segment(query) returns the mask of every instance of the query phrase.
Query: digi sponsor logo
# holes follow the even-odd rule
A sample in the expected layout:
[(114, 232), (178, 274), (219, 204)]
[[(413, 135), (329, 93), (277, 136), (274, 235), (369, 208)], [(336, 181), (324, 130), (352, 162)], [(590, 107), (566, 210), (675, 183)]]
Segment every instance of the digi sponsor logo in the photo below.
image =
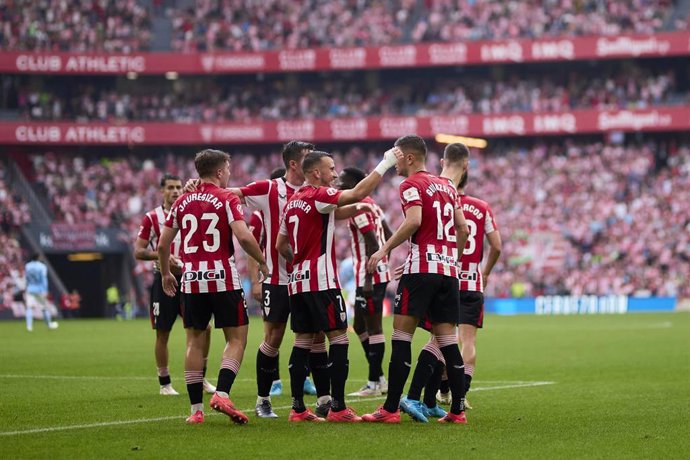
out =
[(415, 65), (417, 60), (417, 48), (411, 44), (407, 46), (385, 46), (380, 48), (378, 52), (379, 55), (380, 65), (384, 67), (391, 67)]
[(432, 134), (446, 133), (453, 134), (463, 134), (467, 132), (469, 128), (469, 120), (467, 116), (438, 116), (436, 117), (431, 117), (430, 122)]
[(486, 117), (482, 121), (484, 135), (505, 135), (516, 134), (521, 135), (525, 133), (525, 121), (523, 116), (519, 115), (514, 115), (510, 116)]
[(474, 282), (478, 281), (478, 273), (476, 272), (462, 271), (458, 271), (458, 276), (461, 281), (467, 281)]
[(615, 113), (611, 113), (603, 112), (598, 115), (598, 128), (605, 131), (610, 130), (619, 130), (630, 129), (635, 131), (652, 127), (656, 128), (670, 126), (673, 121), (671, 114), (662, 114), (655, 110), (648, 112), (640, 112), (622, 111)]
[(300, 121), (281, 121), (277, 123), (277, 134), (279, 140), (302, 139), (311, 139), (314, 137), (315, 125), (313, 121), (307, 120), (302, 120)]
[(309, 280), (310, 276), (310, 271), (308, 270), (304, 270), (306, 271), (294, 271), (288, 275), (288, 282), (291, 283), (302, 281)]
[(417, 132), (418, 123), (416, 117), (399, 117), (397, 118), (382, 118), (379, 122), (381, 134), (384, 138), (395, 138)]
[(316, 64), (316, 50), (307, 49), (305, 50), (287, 50), (279, 52), (279, 65), (281, 70), (310, 70), (315, 68)]
[(573, 133), (577, 131), (577, 119), (573, 114), (567, 113), (562, 114), (550, 115), (538, 115), (534, 117), (534, 130), (538, 133), (557, 133), (564, 132)]
[(337, 119), (331, 121), (330, 124), (331, 132), (333, 139), (363, 139), (367, 137), (368, 131), (368, 122), (364, 119)]
[(185, 282), (210, 281), (224, 280), (226, 276), (224, 269), (219, 269), (217, 270), (207, 270), (185, 271), (183, 276)]
[(345, 49), (333, 48), (329, 50), (330, 67), (336, 69), (344, 69), (361, 68), (366, 65), (367, 56), (367, 52), (365, 48), (347, 48)]
[(658, 39), (657, 37), (640, 38), (624, 37), (618, 37), (616, 38), (598, 38), (596, 45), (596, 55), (600, 57), (605, 57), (615, 55), (635, 56), (636, 57), (645, 54), (663, 55), (667, 54), (671, 46), (670, 41)]
[(522, 62), (524, 58), (524, 51), (522, 45), (517, 42), (512, 41), (508, 42), (491, 43), (482, 45), (480, 49), (481, 60), (484, 62), (504, 62), (508, 61), (517, 62)]
[(454, 43), (452, 44), (434, 44), (430, 45), (428, 50), (429, 54), (429, 62), (432, 64), (442, 65), (459, 64), (465, 63), (467, 60), (467, 46), (463, 43)]
[(532, 43), (532, 57), (536, 60), (549, 60), (560, 59), (573, 60), (575, 57), (575, 48), (573, 40), (563, 39), (565, 40), (549, 41), (540, 41)]

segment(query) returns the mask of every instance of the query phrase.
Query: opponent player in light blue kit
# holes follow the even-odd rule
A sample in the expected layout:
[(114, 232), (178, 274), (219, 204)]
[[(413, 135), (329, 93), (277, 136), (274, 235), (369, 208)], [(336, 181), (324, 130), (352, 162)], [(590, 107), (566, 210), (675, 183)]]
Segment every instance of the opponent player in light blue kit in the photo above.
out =
[(57, 329), (59, 323), (52, 321), (51, 308), (47, 300), (48, 288), (47, 266), (40, 259), (39, 255), (35, 253), (25, 267), (26, 289), (25, 299), (26, 307), (26, 320), (27, 330), (31, 332), (33, 329), (33, 312), (34, 308), (41, 308), (44, 319), (49, 329)]

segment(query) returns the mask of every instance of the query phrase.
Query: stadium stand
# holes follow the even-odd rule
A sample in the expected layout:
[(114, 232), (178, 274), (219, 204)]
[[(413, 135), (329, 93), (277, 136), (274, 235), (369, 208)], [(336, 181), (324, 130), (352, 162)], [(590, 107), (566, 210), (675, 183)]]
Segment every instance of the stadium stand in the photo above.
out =
[(6, 169), (0, 162), (0, 245), (3, 249), (0, 253), (0, 308), (9, 308), (15, 288), (16, 280), (20, 273), (22, 273), (26, 255), (22, 249), (17, 237), (18, 227), (31, 221), (28, 207), (24, 201), (10, 190), (6, 182)]
[[(689, 99), (687, 83), (681, 75), (690, 70), (687, 66), (657, 67), (643, 64), (603, 66), (601, 74), (588, 79), (580, 79), (580, 72), (574, 69), (548, 73), (532, 70), (518, 76), (506, 71), (492, 78), (480, 71), (450, 76), (438, 72), (420, 71), (395, 81), (389, 72), (356, 73), (348, 77), (334, 79), (332, 74), (305, 76), (299, 82), (290, 84), (284, 75), (269, 76), (259, 81), (255, 78), (234, 79), (220, 78), (185, 78), (182, 85), (172, 85), (159, 78), (156, 85), (127, 85), (122, 89), (114, 88), (107, 81), (99, 84), (92, 79), (84, 84), (40, 86), (36, 79), (4, 77), (3, 94), (4, 108), (16, 107), (16, 115), (24, 119), (41, 120), (113, 121), (122, 120), (192, 122), (216, 122), (255, 119), (298, 119), (350, 117), (384, 115), (440, 115), (477, 113), (490, 114), (513, 112), (559, 112), (582, 108), (611, 109), (631, 109), (687, 103)], [(394, 81), (389, 84), (372, 84), (371, 79), (377, 82)]]

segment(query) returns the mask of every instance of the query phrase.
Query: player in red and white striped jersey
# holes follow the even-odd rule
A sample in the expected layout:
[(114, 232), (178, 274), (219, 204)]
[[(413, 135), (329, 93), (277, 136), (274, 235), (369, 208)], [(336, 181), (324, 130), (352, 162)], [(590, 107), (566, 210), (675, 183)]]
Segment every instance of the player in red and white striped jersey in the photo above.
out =
[(427, 149), (424, 140), (414, 134), (398, 138), (395, 144), (405, 154), (396, 164), (397, 173), (407, 178), (400, 184), (400, 195), (405, 218), (403, 223), (377, 252), (370, 257), (367, 266), (368, 270), (373, 273), (379, 261), (406, 240), (410, 239), (410, 249), (398, 287), (396, 299), (391, 361), (389, 368), (389, 391), (385, 403), (376, 411), (363, 417), (368, 422), (396, 422), (400, 420), (399, 408), (401, 395), (410, 370), (411, 356), (411, 341), (419, 320), (428, 315), (432, 323), (432, 329), (447, 364), (450, 383), (454, 399), (450, 414), (438, 421), (457, 423), (467, 423), (464, 414), (464, 384), (463, 363), (457, 343), (455, 329), (458, 318), (458, 296), (457, 262), (459, 251), (465, 244), (467, 230), (463, 215), (458, 202), (456, 189), (448, 180), (428, 173), (425, 166)]
[[(270, 394), (278, 395), (282, 393), (282, 384), (279, 373), (279, 351), (284, 335), (290, 311), (287, 287), (289, 267), (286, 261), (275, 249), (275, 245), (281, 218), (286, 203), (304, 183), (304, 175), (301, 168), (303, 156), (314, 149), (314, 145), (306, 142), (298, 141), (290, 141), (283, 148), (282, 155), (285, 168), (284, 174), (274, 178), (253, 182), (244, 187), (231, 189), (249, 208), (262, 213), (265, 243), (265, 254), (270, 274), (261, 286), (262, 296), (262, 314), (264, 322), (264, 339), (257, 351), (257, 401), (255, 411), (259, 417), (272, 418), (277, 417), (271, 408)], [(314, 352), (310, 357), (310, 366), (314, 376), (314, 385), (306, 378), (304, 387), (311, 394), (316, 393), (321, 404), (327, 404), (330, 399), (328, 387), (327, 353), (322, 349), (325, 339), (322, 335), (316, 341)]]
[[(363, 210), (349, 220), (349, 224), (356, 289), (353, 326), (360, 339), (369, 365), (368, 381), (361, 389), (349, 396), (379, 396), (387, 392), (387, 383), (381, 366), (385, 350), (385, 338), (382, 327), (382, 310), (387, 285), (391, 278), (387, 257), (381, 260), (375, 273), (367, 273), (366, 266), (367, 258), (377, 251), (392, 234), (387, 224), (383, 211), (369, 196), (361, 201), (372, 206), (373, 211)], [(362, 170), (352, 167), (343, 168), (340, 178), (340, 188), (346, 190), (354, 188), (366, 176)]]
[[(172, 298), (166, 296), (162, 289), (157, 250), (158, 240), (165, 222), (165, 218), (172, 205), (182, 192), (182, 183), (179, 177), (167, 174), (161, 179), (160, 188), (163, 200), (163, 204), (148, 212), (142, 220), (135, 244), (134, 255), (137, 260), (154, 260), (154, 279), (150, 291), (150, 317), (152, 326), (156, 333), (156, 338), (154, 350), (161, 395), (175, 395), (179, 394), (172, 388), (168, 365), (168, 343), (170, 332), (178, 315), (182, 315), (182, 309), (181, 298), (179, 294)], [(171, 248), (171, 260), (172, 268), (178, 277), (181, 272), (180, 248), (181, 241), (178, 235), (173, 241)], [(204, 390), (212, 393), (216, 389), (204, 377)], [(210, 329), (209, 327), (205, 346), (204, 355), (206, 359), (210, 345)]]
[(175, 295), (178, 282), (170, 272), (170, 244), (179, 231), (182, 239), (182, 261), (184, 265), (181, 284), (185, 305), (185, 321), (187, 328), (187, 350), (185, 364), (185, 377), (193, 415), (188, 419), (189, 423), (203, 423), (202, 380), (204, 333), (213, 314), (216, 329), (222, 327), (226, 340), (216, 392), (210, 402), (211, 407), (224, 413), (237, 423), (247, 423), (247, 417), (235, 408), (229, 398), (229, 393), (241, 363), (246, 345), (248, 326), (246, 305), (234, 261), (233, 233), (246, 252), (258, 262), (261, 272), (267, 277), (268, 269), (260, 247), (248, 229), (244, 220), (242, 207), (237, 197), (226, 189), (230, 174), (230, 156), (224, 152), (208, 149), (197, 153), (194, 164), (201, 180), (197, 191), (181, 195), (172, 206), (159, 242), (158, 248), (164, 291), (171, 296)]
[(306, 374), (309, 351), (317, 332), (325, 330), (330, 342), (329, 356), (330, 360), (332, 406), (326, 419), (330, 421), (354, 422), (362, 420), (352, 411), (345, 406), (344, 390), (348, 372), (348, 360), (347, 317), (344, 303), (341, 296), (336, 264), (335, 247), (333, 243), (335, 219), (353, 217), (357, 212), (357, 205), (347, 206), (362, 200), (371, 193), (383, 175), (395, 162), (395, 149), (390, 149), (374, 171), (352, 189), (343, 191), (330, 187), (337, 178), (333, 157), (324, 152), (311, 152), (304, 157), (302, 168), (307, 182), (287, 203), (275, 248), (292, 264), (288, 287), (290, 295), (291, 327), (296, 336), (290, 360), (290, 370), (293, 405), (289, 421), (310, 421), (323, 420), (311, 414), (304, 404), (301, 382)]

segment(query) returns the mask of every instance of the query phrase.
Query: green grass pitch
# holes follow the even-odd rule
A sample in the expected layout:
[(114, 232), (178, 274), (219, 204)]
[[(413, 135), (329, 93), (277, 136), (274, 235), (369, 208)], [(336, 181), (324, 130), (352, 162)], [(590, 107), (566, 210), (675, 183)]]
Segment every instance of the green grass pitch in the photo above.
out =
[[(21, 322), (0, 322), (0, 458), (133, 458), (353, 458), (687, 458), (690, 447), (690, 314), (655, 314), (549, 317), (528, 316), (510, 317), (489, 316), (478, 340), (479, 359), (470, 399), (475, 409), (468, 412), (469, 426), (413, 423), (406, 415), (399, 426), (290, 424), (286, 421), (290, 399), (287, 395), (273, 399), (280, 419), (259, 421), (252, 413), (255, 400), (254, 359), (262, 333), (261, 322), (253, 317), (246, 357), (231, 396), (239, 407), (247, 410), (251, 423), (236, 427), (225, 416), (208, 415), (204, 426), (187, 426), (183, 420), (190, 410), (183, 380), (184, 334), (178, 322), (171, 338), (171, 370), (174, 385), (182, 394), (176, 398), (159, 396), (152, 350), (154, 335), (145, 321), (62, 321), (58, 330), (49, 332), (38, 320), (30, 334)], [(356, 336), (351, 334), (349, 392), (357, 389), (366, 378), (365, 360)], [(220, 358), (222, 333), (215, 331), (208, 375), (214, 383)], [(287, 394), (290, 383), (286, 365), (292, 340), (289, 334), (282, 349), (281, 370)], [(373, 410), (382, 401), (348, 399), (359, 414)], [(428, 337), (419, 330), (412, 353), (416, 354)], [(388, 335), (392, 323), (385, 321)]]

